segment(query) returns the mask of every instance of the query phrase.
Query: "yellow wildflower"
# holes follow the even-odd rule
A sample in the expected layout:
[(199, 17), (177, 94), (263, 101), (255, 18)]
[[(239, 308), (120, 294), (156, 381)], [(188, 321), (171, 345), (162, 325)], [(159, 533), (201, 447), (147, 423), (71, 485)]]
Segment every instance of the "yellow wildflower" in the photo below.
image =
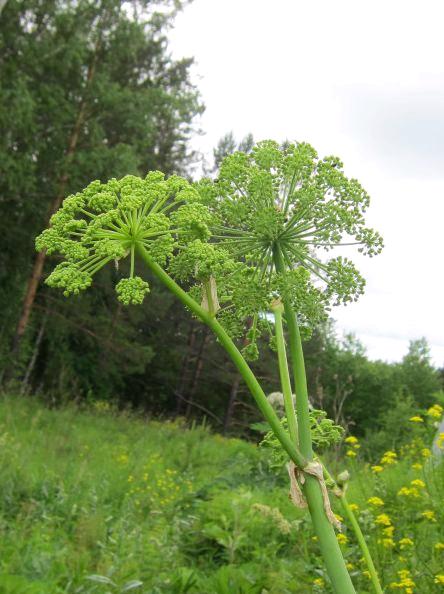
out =
[(412, 469), (417, 470), (422, 470), (423, 466), (423, 465), (419, 463), (416, 463), (412, 464)]
[(442, 416), (444, 411), (443, 407), (438, 404), (435, 404), (427, 410), (427, 415), (435, 419), (441, 419)]
[(347, 456), (351, 458), (356, 457), (357, 455), (355, 451), (349, 449), (348, 451), (347, 449), (346, 456)]
[(397, 495), (400, 496), (411, 497), (416, 498), (420, 497), (420, 494), (418, 490), (414, 487), (410, 488), (406, 487), (403, 487), (398, 491)]
[(340, 545), (345, 544), (348, 542), (348, 539), (346, 535), (342, 533), (338, 533), (340, 534), (337, 534), (337, 538), (338, 542)]
[(411, 422), (415, 422), (420, 423), (424, 422), (423, 418), (417, 415), (415, 416), (414, 416), (409, 419)]
[(385, 538), (381, 540), (384, 547), (385, 548), (392, 548), (396, 545), (395, 544), (392, 538)]
[(439, 542), (434, 545), (435, 550), (439, 551), (444, 550), (444, 543)]
[(396, 583), (396, 582), (390, 584), (390, 588), (397, 588), (404, 589), (405, 594), (413, 594), (413, 589), (416, 584), (412, 579), (409, 570), (406, 569), (398, 571), (398, 576), (400, 577), (400, 581)]
[(425, 482), (420, 479), (413, 479), (410, 484), (415, 487), (423, 488), (427, 487), (426, 486)]
[(437, 574), (435, 577), (434, 582), (435, 584), (444, 585), (444, 574)]
[(421, 513), (421, 514), (423, 517), (433, 522), (434, 522), (438, 521), (436, 519), (435, 512), (432, 510), (426, 510)]
[(397, 456), (396, 452), (392, 451), (389, 451), (385, 452), (381, 459), (381, 464), (384, 465), (391, 465), (396, 464), (397, 460), (396, 461)]
[(401, 549), (407, 548), (408, 547), (413, 546), (414, 543), (413, 542), (410, 538), (406, 537), (405, 537), (401, 539), (400, 538), (399, 544)]
[(350, 436), (345, 439), (345, 443), (349, 444), (354, 445), (358, 443), (358, 439), (354, 436)]
[(355, 512), (359, 511), (359, 507), (358, 505), (354, 503), (350, 503), (349, 505), (349, 509), (354, 512)]
[(429, 448), (423, 448), (421, 451), (421, 455), (425, 458), (427, 458), (431, 456), (431, 452)]
[(371, 467), (371, 469), (375, 474), (378, 473), (382, 472), (384, 470), (383, 466), (377, 465), (375, 465)]
[(321, 578), (317, 578), (313, 580), (313, 585), (320, 587), (323, 587), (325, 584), (324, 580)]
[(362, 573), (362, 575), (368, 578), (369, 579), (371, 579), (371, 576), (369, 571), (368, 570), (364, 570)]
[(378, 525), (387, 526), (391, 526), (391, 521), (389, 515), (384, 513), (379, 515), (378, 515), (375, 520), (375, 523)]
[(367, 503), (376, 507), (379, 507), (384, 505), (384, 501), (380, 498), (376, 496), (372, 497), (367, 500)]
[(356, 567), (351, 562), (347, 562), (346, 565), (347, 570), (351, 571), (352, 570)]
[(339, 522), (343, 522), (344, 519), (343, 518), (341, 515), (335, 513), (334, 515), (337, 521)]
[(383, 534), (389, 537), (392, 537), (393, 535), (394, 530), (394, 526), (388, 526), (382, 530)]

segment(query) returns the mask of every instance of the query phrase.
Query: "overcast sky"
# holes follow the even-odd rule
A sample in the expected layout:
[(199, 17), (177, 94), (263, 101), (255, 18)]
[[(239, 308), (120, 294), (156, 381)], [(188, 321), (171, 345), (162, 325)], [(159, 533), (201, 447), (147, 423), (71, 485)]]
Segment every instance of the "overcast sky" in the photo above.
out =
[(392, 361), (401, 359), (407, 351), (409, 340), (425, 336), (430, 343), (434, 364), (444, 366), (443, 277), (444, 160), (444, 4), (441, 0), (360, 2), (356, 0), (318, 0), (314, 2), (295, 0), (195, 0), (177, 19), (170, 38), (174, 57), (195, 56), (194, 78), (207, 109), (199, 123), (205, 134), (194, 139), (194, 147), (210, 158), (218, 139), (231, 130), (239, 140), (251, 131), (256, 140), (266, 139), (307, 141), (317, 149), (320, 155), (335, 154), (344, 161), (346, 174), (359, 180), (373, 198), (367, 220), (383, 234), (386, 247), (378, 258), (355, 258), (367, 280), (367, 292), (357, 304), (332, 310), (339, 332), (352, 331), (363, 341), (370, 357)]

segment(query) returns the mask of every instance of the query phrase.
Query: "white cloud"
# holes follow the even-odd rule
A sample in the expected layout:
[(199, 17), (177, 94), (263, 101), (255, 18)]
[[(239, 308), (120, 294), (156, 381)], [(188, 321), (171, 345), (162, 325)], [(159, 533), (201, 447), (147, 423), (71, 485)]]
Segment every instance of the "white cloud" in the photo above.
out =
[(196, 56), (195, 78), (207, 107), (200, 124), (207, 135), (196, 138), (194, 146), (209, 157), (219, 138), (231, 129), (239, 139), (251, 131), (257, 140), (265, 138), (307, 140), (322, 154), (337, 154), (343, 159), (348, 174), (359, 179), (373, 198), (367, 220), (384, 234), (386, 246), (383, 254), (374, 259), (358, 259), (367, 282), (367, 293), (357, 304), (333, 311), (340, 329), (355, 332), (367, 346), (371, 357), (398, 361), (406, 351), (409, 339), (425, 336), (431, 345), (435, 364), (444, 365), (444, 328), (442, 305), (444, 291), (442, 257), (444, 205), (444, 39), (442, 32), (444, 5), (439, 1), (400, 1), (363, 3), (352, 0), (305, 2), (298, 0), (195, 0), (179, 17), (171, 38), (175, 56)]

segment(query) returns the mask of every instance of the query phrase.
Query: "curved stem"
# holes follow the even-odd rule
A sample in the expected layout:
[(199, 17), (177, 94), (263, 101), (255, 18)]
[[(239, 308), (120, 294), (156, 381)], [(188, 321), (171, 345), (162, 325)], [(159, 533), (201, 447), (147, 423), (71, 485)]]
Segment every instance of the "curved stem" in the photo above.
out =
[(138, 243), (136, 247), (137, 252), (148, 267), (163, 284), (187, 307), (214, 332), (221, 344), (227, 352), (245, 381), (260, 410), (268, 422), (283, 447), (295, 464), (301, 468), (306, 466), (306, 460), (283, 427), (273, 408), (268, 401), (258, 381), (247, 363), (231, 339), (217, 320), (208, 313), (177, 284), (151, 257), (142, 244)]
[[(304, 486), (304, 491), (315, 531), (318, 538), (321, 550), (335, 594), (356, 594), (344, 560), (332, 525), (326, 516), (319, 482), (313, 477), (307, 474)], [(289, 343), (294, 383), (296, 395), (296, 407), (299, 437), (299, 446), (302, 454), (308, 460), (313, 460), (313, 456), (309, 414), (309, 404), (304, 359), (300, 334), (296, 316), (290, 304), (285, 299), (284, 306), (289, 335)], [(285, 265), (282, 254), (278, 246), (275, 246), (273, 257), (277, 272), (285, 273)]]

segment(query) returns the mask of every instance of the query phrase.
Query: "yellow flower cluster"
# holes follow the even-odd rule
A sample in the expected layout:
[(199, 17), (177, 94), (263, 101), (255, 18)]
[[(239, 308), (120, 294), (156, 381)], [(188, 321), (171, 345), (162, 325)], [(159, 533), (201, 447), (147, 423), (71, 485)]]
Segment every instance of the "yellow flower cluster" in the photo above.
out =
[(435, 512), (432, 510), (426, 510), (421, 513), (421, 514), (424, 518), (432, 522), (437, 522)]
[(435, 550), (440, 551), (444, 551), (444, 543), (440, 542), (439, 542), (434, 545)]
[(439, 433), (436, 443), (439, 449), (444, 449), (444, 432), (440, 432), (442, 433)]
[(399, 582), (392, 582), (389, 586), (393, 589), (399, 589), (404, 590), (405, 594), (413, 594), (414, 590), (413, 589), (416, 585), (414, 581), (412, 580), (410, 570), (404, 569), (397, 572), (399, 578)]
[(414, 416), (409, 419), (411, 422), (422, 423), (424, 422), (424, 419), (421, 417), (417, 415), (415, 416)]
[(390, 450), (385, 452), (380, 461), (380, 464), (388, 466), (388, 465), (392, 465), (397, 463), (397, 456), (396, 452)]
[(407, 537), (403, 537), (405, 538), (400, 539), (399, 544), (401, 549), (405, 549), (414, 545), (414, 544), (413, 540)]
[(387, 513), (383, 513), (381, 514), (380, 514), (376, 517), (375, 522), (377, 525), (384, 526), (391, 526), (391, 520)]
[(383, 471), (386, 466), (389, 466), (398, 462), (398, 454), (392, 450), (388, 450), (388, 451), (384, 453), (379, 463), (371, 467), (372, 471), (376, 474), (378, 474)]
[(342, 533), (338, 533), (337, 536), (338, 543), (341, 545), (345, 545), (348, 541), (348, 539), (346, 535)]
[(380, 498), (376, 496), (373, 496), (367, 500), (367, 503), (376, 507), (380, 507), (384, 505), (384, 501)]
[(380, 465), (375, 465), (371, 467), (372, 471), (376, 474), (382, 472), (384, 469), (384, 467)]
[(313, 581), (313, 585), (320, 588), (323, 588), (325, 584), (324, 580), (321, 578), (315, 578)]
[(444, 585), (444, 574), (437, 574), (435, 577), (434, 582), (435, 584)]
[(357, 450), (359, 450), (361, 446), (360, 445), (358, 439), (354, 436), (349, 436), (345, 439), (345, 443), (351, 446), (346, 452), (346, 456), (353, 458), (357, 456)]
[(427, 410), (427, 415), (430, 417), (434, 419), (440, 420), (442, 418), (444, 410), (442, 406), (438, 404), (435, 404)]

